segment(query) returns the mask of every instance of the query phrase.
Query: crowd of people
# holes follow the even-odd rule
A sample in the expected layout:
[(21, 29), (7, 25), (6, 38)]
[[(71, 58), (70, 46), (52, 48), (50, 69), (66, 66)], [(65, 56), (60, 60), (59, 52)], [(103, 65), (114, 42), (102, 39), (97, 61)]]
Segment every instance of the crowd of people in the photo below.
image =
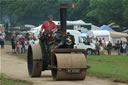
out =
[(36, 38), (33, 33), (30, 32), (29, 34), (28, 32), (25, 34), (20, 33), (16, 35), (14, 32), (11, 36), (11, 40), (12, 52), (15, 53), (23, 53), (27, 52), (28, 47), (30, 44), (34, 44), (37, 39)]
[[(89, 36), (87, 36), (87, 38), (89, 41), (90, 42), (94, 44), (95, 44), (96, 49), (95, 54), (100, 55), (100, 54), (104, 54), (105, 56), (105, 50), (107, 50), (108, 55), (112, 55), (111, 54), (113, 47), (112, 42), (109, 41), (107, 44), (104, 38), (89, 38)], [(120, 41), (118, 40), (116, 44), (115, 42), (115, 44), (114, 48), (115, 46), (114, 50), (117, 50), (117, 54), (120, 55), (124, 55), (122, 56), (128, 55), (128, 40), (126, 41)]]
[[(25, 34), (20, 33), (16, 35), (14, 32), (11, 36), (11, 40), (12, 52), (15, 53), (23, 53), (27, 52), (27, 51), (29, 44), (34, 44), (37, 39), (34, 35), (34, 34), (30, 32), (30, 33), (28, 32)], [(105, 49), (106, 51), (107, 49), (107, 54), (110, 55), (111, 55), (111, 54), (113, 47), (112, 42), (108, 41), (110, 42), (105, 41), (105, 39), (103, 38), (89, 38), (89, 36), (87, 36), (88, 41), (91, 43), (95, 44), (95, 49), (96, 49), (94, 53), (97, 55), (103, 54), (104, 56), (106, 53)], [(128, 55), (128, 40), (126, 41), (119, 41), (118, 39), (117, 44), (116, 42), (114, 48), (116, 51), (118, 56), (119, 55), (124, 55), (122, 56)], [(4, 32), (0, 32), (0, 42), (1, 48), (4, 48), (5, 39), (6, 35)]]
[(122, 56), (128, 55), (128, 39), (127, 42), (123, 41), (117, 41), (116, 46), (117, 51), (118, 55), (124, 55)]
[[(12, 52), (15, 53), (23, 53), (27, 52), (27, 51), (29, 44), (34, 44), (37, 39), (34, 35), (34, 34), (30, 32), (30, 33), (28, 32), (25, 34), (20, 33), (16, 35), (14, 32), (11, 36), (11, 40)], [(91, 43), (95, 44), (95, 49), (96, 49), (94, 53), (97, 55), (103, 54), (104, 56), (106, 53), (105, 49), (106, 51), (107, 49), (107, 54), (110, 55), (111, 55), (111, 54), (113, 47), (112, 42), (108, 41), (110, 42), (106, 43), (107, 41), (106, 42), (104, 38), (89, 38), (89, 36), (87, 36), (88, 41)], [(117, 44), (116, 42), (114, 48), (116, 51), (118, 56), (119, 55), (124, 55), (122, 56), (128, 55), (128, 40), (126, 41), (119, 41), (118, 39)], [(0, 42), (1, 48), (4, 48), (6, 34), (4, 32), (0, 32)]]

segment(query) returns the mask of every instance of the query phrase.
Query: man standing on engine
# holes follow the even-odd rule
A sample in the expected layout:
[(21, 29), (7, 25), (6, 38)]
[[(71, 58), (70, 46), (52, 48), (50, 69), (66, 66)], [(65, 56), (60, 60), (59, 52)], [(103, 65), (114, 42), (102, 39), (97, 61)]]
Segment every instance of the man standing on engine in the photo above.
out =
[(44, 32), (48, 32), (47, 33), (56, 31), (56, 25), (53, 21), (53, 17), (52, 16), (48, 16), (48, 20), (44, 22), (43, 23), (41, 27), (40, 34), (44, 28)]

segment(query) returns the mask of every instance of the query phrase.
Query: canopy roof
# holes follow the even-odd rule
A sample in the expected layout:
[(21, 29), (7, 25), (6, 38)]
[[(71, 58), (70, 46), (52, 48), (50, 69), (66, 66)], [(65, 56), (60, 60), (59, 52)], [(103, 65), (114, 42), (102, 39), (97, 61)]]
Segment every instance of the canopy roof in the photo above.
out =
[(89, 37), (96, 36), (109, 35), (110, 35), (109, 31), (103, 30), (92, 30), (88, 31), (87, 35), (91, 36)]
[(111, 32), (104, 30), (94, 30), (96, 31), (91, 30), (90, 32), (89, 30), (87, 34), (90, 36), (95, 36), (93, 35), (98, 36), (105, 35), (109, 35), (113, 38), (120, 38), (124, 37), (124, 38), (128, 37), (128, 34), (119, 32)]
[(99, 29), (102, 30), (106, 30), (111, 32), (115, 32), (113, 29), (106, 25), (101, 26)]
[(119, 32), (110, 32), (111, 37), (116, 38), (123, 37), (127, 38), (125, 37), (128, 37), (128, 34)]
[(23, 26), (30, 28), (34, 28), (36, 26), (27, 24)]
[[(90, 23), (86, 23), (82, 20), (77, 20), (75, 21), (67, 21), (67, 25), (93, 25)], [(56, 25), (60, 25), (60, 21), (53, 21)]]
[(79, 20), (75, 21), (67, 21), (67, 25), (86, 25), (86, 23), (82, 20)]

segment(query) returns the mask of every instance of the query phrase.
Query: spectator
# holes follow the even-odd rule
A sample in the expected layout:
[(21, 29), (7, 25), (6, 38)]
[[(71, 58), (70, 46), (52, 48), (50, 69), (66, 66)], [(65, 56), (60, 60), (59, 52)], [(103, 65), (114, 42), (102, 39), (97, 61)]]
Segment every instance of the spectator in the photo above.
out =
[(105, 54), (104, 47), (105, 49), (105, 42), (104, 37), (102, 40), (100, 37), (99, 41), (100, 45), (100, 52), (103, 54)]
[(91, 43), (91, 39), (88, 35), (87, 37), (87, 41), (88, 39), (89, 43)]
[(21, 48), (21, 53), (25, 53), (25, 40), (23, 36), (20, 40)]
[(29, 43), (28, 42), (27, 38), (25, 41), (25, 52), (27, 52)]
[(122, 46), (122, 41), (121, 39), (120, 46), (120, 53), (122, 56), (123, 51)]
[(4, 48), (4, 37), (2, 33), (0, 33), (0, 42), (1, 48)]
[(127, 45), (127, 51), (126, 49), (127, 52), (127, 56), (128, 54), (128, 38), (126, 43)]
[(106, 42), (104, 38), (102, 38), (102, 44), (105, 49), (106, 46)]
[(35, 42), (32, 37), (30, 37), (29, 44), (30, 45), (35, 43)]
[(20, 51), (20, 40), (18, 38), (16, 41), (16, 51), (19, 55)]
[(100, 37), (99, 40), (99, 44), (102, 45), (102, 41)]
[(105, 55), (104, 48), (102, 44), (100, 44), (100, 53), (104, 55)]
[(116, 48), (118, 55), (120, 55), (120, 51), (121, 45), (120, 47), (119, 39), (116, 44)]
[(96, 44), (96, 38), (93, 38), (92, 41), (93, 44)]
[(98, 39), (96, 39), (96, 45), (95, 43), (96, 49), (96, 54), (100, 55), (100, 45)]
[(126, 42), (123, 42), (122, 47), (122, 55), (125, 56), (126, 55), (126, 51), (127, 47)]
[(111, 55), (112, 46), (112, 42), (111, 44), (110, 40), (107, 46), (107, 49), (108, 55)]
[(21, 33), (17, 35), (17, 39), (20, 40), (21, 37), (22, 39), (23, 35)]
[(16, 34), (14, 32), (11, 36), (11, 43), (12, 49), (12, 53), (16, 53), (16, 49), (15, 51), (16, 47)]
[(34, 36), (34, 35), (31, 31), (29, 34), (29, 37), (33, 38)]
[(4, 43), (3, 46), (5, 43), (5, 39), (6, 35), (4, 31), (2, 31)]
[(27, 40), (29, 40), (29, 36), (30, 36), (28, 32), (25, 34), (26, 41)]
[(128, 46), (128, 39), (126, 43)]

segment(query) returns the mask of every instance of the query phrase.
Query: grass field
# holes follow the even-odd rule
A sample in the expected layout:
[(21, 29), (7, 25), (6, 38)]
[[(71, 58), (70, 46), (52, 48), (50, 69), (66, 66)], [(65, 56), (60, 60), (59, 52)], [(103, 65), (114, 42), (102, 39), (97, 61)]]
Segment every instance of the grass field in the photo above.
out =
[(88, 65), (92, 66), (91, 67), (88, 72), (89, 75), (93, 76), (102, 77), (109, 78), (115, 81), (127, 82), (128, 84), (128, 56), (116, 56), (112, 55), (114, 56), (103, 55), (99, 56), (91, 55), (89, 56), (88, 57)]
[(32, 85), (26, 82), (16, 80), (12, 80), (5, 78), (1, 73), (0, 76), (0, 85)]

